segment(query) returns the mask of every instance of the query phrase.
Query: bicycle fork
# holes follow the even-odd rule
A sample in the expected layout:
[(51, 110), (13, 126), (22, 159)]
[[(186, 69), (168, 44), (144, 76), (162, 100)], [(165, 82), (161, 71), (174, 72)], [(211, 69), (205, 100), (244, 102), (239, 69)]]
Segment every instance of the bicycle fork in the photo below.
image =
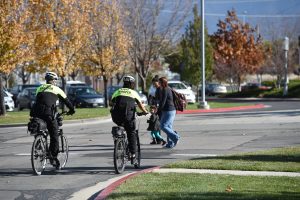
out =
[(63, 136), (63, 130), (61, 129), (59, 129), (59, 135), (61, 142), (61, 146), (60, 144), (61, 148), (61, 152), (64, 153), (65, 152), (64, 147), (64, 140), (62, 136)]

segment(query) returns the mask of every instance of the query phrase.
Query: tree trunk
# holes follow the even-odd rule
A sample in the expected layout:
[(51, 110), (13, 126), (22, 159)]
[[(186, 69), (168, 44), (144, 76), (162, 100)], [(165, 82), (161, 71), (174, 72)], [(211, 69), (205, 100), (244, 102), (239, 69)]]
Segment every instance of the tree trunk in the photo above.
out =
[(0, 73), (0, 116), (4, 116), (6, 113), (4, 98), (3, 84), (2, 81), (3, 80), (2, 77), (2, 73)]
[(238, 76), (238, 92), (241, 92), (241, 78), (242, 77)]
[[(62, 83), (62, 89), (67, 95), (66, 88), (66, 84), (65, 77), (61, 77)], [(66, 111), (65, 110), (65, 106), (63, 102), (61, 106), (62, 112)]]
[(105, 107), (108, 108), (109, 102), (107, 90), (108, 80), (106, 76), (103, 76), (104, 90)]
[[(143, 77), (141, 79), (142, 93), (146, 94), (147, 93), (146, 84), (146, 79), (147, 78)], [(148, 95), (147, 94), (147, 96), (148, 96)]]
[(276, 84), (278, 89), (282, 88), (281, 87), (281, 76), (277, 75), (277, 79)]

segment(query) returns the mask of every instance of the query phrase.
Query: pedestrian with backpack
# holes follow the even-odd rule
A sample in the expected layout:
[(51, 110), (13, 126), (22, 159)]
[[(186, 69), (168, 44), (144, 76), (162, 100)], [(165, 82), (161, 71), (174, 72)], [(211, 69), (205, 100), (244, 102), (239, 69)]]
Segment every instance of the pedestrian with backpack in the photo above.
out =
[(175, 118), (176, 112), (176, 110), (173, 99), (173, 94), (171, 89), (168, 85), (168, 81), (166, 77), (163, 77), (159, 78), (160, 87), (159, 92), (159, 106), (158, 111), (160, 118), (161, 130), (165, 132), (168, 138), (167, 144), (166, 144), (165, 148), (172, 148), (176, 146), (178, 142), (180, 137), (178, 133), (177, 132), (173, 130), (173, 123)]
[(159, 118), (157, 114), (157, 107), (155, 105), (151, 105), (150, 107), (150, 111), (151, 115), (149, 119), (148, 121), (147, 119), (147, 123), (149, 123), (149, 125), (147, 129), (149, 131), (151, 131), (152, 142), (149, 143), (152, 144), (160, 144), (165, 145), (166, 143), (166, 142), (160, 134), (160, 125)]

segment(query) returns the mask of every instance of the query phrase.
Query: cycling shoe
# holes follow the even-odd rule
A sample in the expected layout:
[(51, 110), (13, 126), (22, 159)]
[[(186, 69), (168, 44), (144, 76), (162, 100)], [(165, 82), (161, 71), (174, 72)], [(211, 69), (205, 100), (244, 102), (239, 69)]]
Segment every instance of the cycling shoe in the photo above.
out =
[(52, 158), (54, 159), (50, 159), (50, 164), (58, 170), (60, 169), (60, 163), (58, 159), (56, 158)]

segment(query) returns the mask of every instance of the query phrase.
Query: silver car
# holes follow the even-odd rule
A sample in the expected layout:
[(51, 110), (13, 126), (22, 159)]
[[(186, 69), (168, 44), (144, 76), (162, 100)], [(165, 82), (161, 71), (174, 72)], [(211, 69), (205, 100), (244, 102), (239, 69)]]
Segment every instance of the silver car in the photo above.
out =
[(225, 94), (227, 93), (227, 89), (225, 85), (214, 83), (209, 83), (211, 84), (207, 84), (206, 87), (206, 93), (208, 96), (211, 95)]

